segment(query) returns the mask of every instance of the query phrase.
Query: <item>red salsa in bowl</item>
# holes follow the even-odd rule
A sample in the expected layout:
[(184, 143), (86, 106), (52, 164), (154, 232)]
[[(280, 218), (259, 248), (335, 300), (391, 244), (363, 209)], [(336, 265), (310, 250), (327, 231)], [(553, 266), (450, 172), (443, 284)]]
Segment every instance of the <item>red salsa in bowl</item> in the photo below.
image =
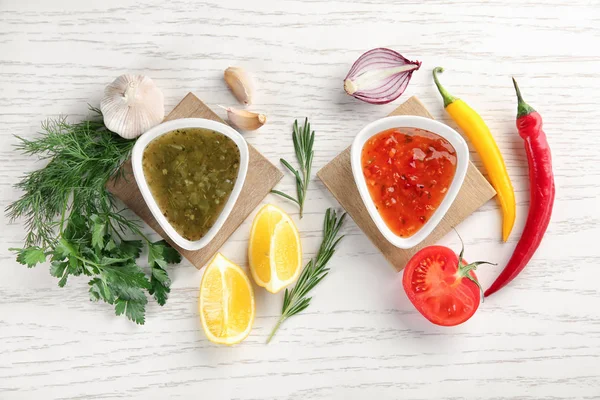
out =
[(438, 135), (428, 131), (417, 129), (392, 128), (381, 132), (368, 139), (362, 148), (361, 159), (361, 166), (370, 196), (384, 222), (393, 233), (404, 238), (414, 235), (431, 217), (442, 202), (453, 180), (456, 171), (457, 161), (456, 151), (449, 141)]

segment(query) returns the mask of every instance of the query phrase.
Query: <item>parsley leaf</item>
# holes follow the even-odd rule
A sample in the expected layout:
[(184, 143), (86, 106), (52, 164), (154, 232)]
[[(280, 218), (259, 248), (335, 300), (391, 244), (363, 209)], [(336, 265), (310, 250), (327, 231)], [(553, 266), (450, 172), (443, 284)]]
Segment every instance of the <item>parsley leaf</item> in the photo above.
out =
[(136, 301), (125, 299), (120, 298), (116, 301), (115, 310), (115, 314), (118, 316), (124, 314), (131, 320), (138, 324), (143, 325), (145, 322), (145, 307), (147, 300), (144, 296), (144, 301)]
[(118, 265), (107, 265), (103, 266), (100, 275), (102, 277), (119, 291), (125, 291), (129, 288), (149, 289), (150, 285), (146, 276), (142, 269), (134, 263), (132, 262), (128, 264)]
[(111, 251), (115, 249), (117, 245), (116, 244), (115, 242), (111, 237), (106, 244), (105, 248), (106, 248), (107, 251)]
[(91, 301), (97, 301), (101, 299), (106, 302), (110, 304), (114, 304), (115, 298), (114, 292), (108, 285), (105, 281), (98, 277), (97, 277), (87, 282), (90, 287), (89, 292)]
[(161, 241), (156, 242), (153, 244), (163, 246), (163, 255), (167, 263), (172, 264), (177, 264), (181, 262), (182, 258), (178, 251), (169, 245), (165, 240), (161, 240)]
[(166, 302), (170, 289), (171, 281), (166, 271), (158, 266), (154, 266), (151, 270), (150, 286), (149, 293), (154, 296), (159, 305), (163, 306)]
[(170, 247), (166, 241), (162, 240), (149, 244), (149, 250), (148, 261), (151, 268), (150, 288), (149, 292), (161, 306), (165, 304), (169, 294), (171, 282), (165, 269), (166, 269), (167, 264), (179, 263), (181, 260), (181, 256), (174, 248)]
[(166, 268), (167, 262), (164, 257), (164, 247), (158, 242), (153, 243), (149, 244), (148, 258), (148, 262), (151, 267), (157, 265), (162, 268)]
[(90, 218), (93, 224), (92, 227), (92, 237), (91, 242), (92, 246), (98, 249), (104, 248), (104, 237), (106, 229), (106, 223), (97, 215), (92, 215)]
[(58, 261), (55, 260), (51, 262), (50, 272), (52, 276), (59, 278), (58, 287), (64, 287), (67, 281), (69, 270), (68, 268), (69, 266), (68, 262)]
[(46, 261), (46, 255), (40, 247), (36, 246), (32, 246), (27, 248), (22, 249), (18, 248), (10, 248), (9, 250), (17, 253), (17, 261), (21, 264), (25, 265), (29, 268), (35, 267), (38, 263), (42, 263)]
[(137, 259), (140, 255), (143, 247), (143, 244), (141, 240), (132, 240), (130, 241), (122, 240), (117, 250), (117, 251), (121, 256), (125, 257), (129, 257), (133, 259)]

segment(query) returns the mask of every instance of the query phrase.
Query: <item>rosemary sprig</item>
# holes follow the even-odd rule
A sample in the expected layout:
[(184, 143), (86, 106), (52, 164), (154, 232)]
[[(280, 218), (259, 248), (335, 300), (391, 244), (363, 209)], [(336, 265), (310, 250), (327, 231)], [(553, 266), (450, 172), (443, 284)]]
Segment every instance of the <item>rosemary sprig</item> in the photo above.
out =
[(297, 159), (300, 166), (300, 172), (291, 166), (289, 162), (282, 158), (280, 160), (282, 164), (294, 174), (296, 180), (297, 192), (297, 199), (283, 192), (276, 190), (270, 191), (294, 202), (300, 207), (300, 219), (303, 215), (304, 202), (306, 198), (307, 190), (310, 180), (311, 169), (313, 158), (313, 148), (315, 133), (310, 128), (310, 124), (306, 118), (303, 126), (300, 130), (296, 119), (293, 126), (293, 133), (292, 138)]
[(294, 288), (290, 290), (286, 289), (282, 309), (282, 313), (280, 317), (268, 338), (267, 343), (271, 341), (281, 324), (290, 317), (299, 313), (306, 309), (310, 304), (312, 297), (307, 297), (308, 293), (320, 282), (326, 277), (330, 269), (326, 265), (333, 255), (336, 247), (344, 235), (337, 237), (346, 215), (344, 212), (338, 219), (335, 210), (329, 208), (326, 212), (324, 220), (323, 231), (323, 239), (316, 258), (311, 259), (302, 271)]

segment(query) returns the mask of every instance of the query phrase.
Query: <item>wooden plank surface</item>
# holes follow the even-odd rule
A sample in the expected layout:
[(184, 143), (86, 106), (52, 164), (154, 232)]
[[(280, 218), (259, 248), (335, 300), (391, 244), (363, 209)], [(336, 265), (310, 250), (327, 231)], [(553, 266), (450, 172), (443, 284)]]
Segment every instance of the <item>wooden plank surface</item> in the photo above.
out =
[[(202, 268), (219, 249), (230, 236), (264, 198), (282, 177), (282, 172), (263, 156), (253, 147), (253, 146), (249, 145), (249, 164), (246, 179), (241, 192), (229, 216), (213, 240), (202, 249), (194, 251), (184, 250), (172, 242), (154, 218), (133, 178), (130, 161), (124, 165), (126, 178), (109, 184), (109, 190), (174, 247), (197, 268)], [(165, 121), (183, 118), (204, 118), (224, 122), (217, 115), (192, 93), (188, 93), (184, 99), (179, 103), (165, 119)]]
[[(367, 236), (379, 249), (396, 270), (402, 270), (411, 256), (421, 248), (435, 243), (449, 231), (452, 227), (456, 226), (495, 195), (495, 191), (474, 165), (470, 162), (464, 182), (453, 204), (433, 232), (419, 245), (410, 249), (399, 249), (386, 240), (376, 226), (363, 203), (352, 173), (350, 157), (350, 147), (348, 147), (317, 173), (319, 177)], [(388, 115), (413, 115), (434, 118), (414, 95)]]
[[(308, 116), (317, 135), (313, 171), (317, 172), (350, 145), (356, 133), (366, 123), (386, 115), (411, 96), (416, 94), (435, 118), (455, 128), (432, 81), (431, 69), (439, 65), (447, 70), (439, 77), (450, 93), (464, 100), (483, 117), (499, 145), (515, 189), (518, 216), (508, 244), (501, 241), (501, 211), (493, 199), (459, 225), (467, 261), (490, 260), (499, 266), (481, 266), (476, 273), (485, 289), (505, 266), (522, 231), (529, 205), (527, 155), (515, 127), (516, 99), (510, 76), (515, 76), (528, 103), (541, 113), (552, 151), (557, 190), (553, 219), (538, 251), (518, 278), (498, 293), (486, 299), (471, 319), (458, 327), (436, 327), (421, 316), (403, 293), (401, 277), (350, 217), (343, 228), (344, 237), (329, 264), (332, 272), (314, 289), (309, 309), (285, 322), (269, 346), (264, 343), (281, 312), (282, 294), (272, 295), (254, 285), (257, 309), (253, 330), (243, 344), (225, 348), (208, 342), (199, 325), (197, 299), (203, 273), (186, 260), (168, 269), (173, 285), (167, 304), (161, 308), (150, 298), (144, 327), (115, 316), (112, 306), (88, 301), (88, 277), (72, 277), (63, 289), (48, 272), (48, 264), (29, 269), (17, 263), (8, 248), (22, 246), (25, 229), (23, 221), (12, 223), (0, 212), (0, 261), (0, 400), (183, 400), (187, 399), (234, 400), (591, 400), (600, 398), (600, 245), (600, 143), (597, 124), (600, 118), (599, 0), (337, 1), (158, 0), (48, 1), (0, 0), (0, 201), (3, 209), (23, 193), (11, 185), (44, 163), (14, 151), (15, 135), (35, 139), (45, 118), (64, 114), (73, 122), (88, 117), (87, 103), (98, 106), (105, 86), (122, 73), (148, 74), (164, 93), (166, 110), (172, 110), (190, 90), (223, 118), (219, 105), (238, 105), (223, 80), (223, 69), (235, 65), (245, 68), (255, 81), (256, 96), (250, 109), (264, 113), (269, 120), (259, 131), (244, 133), (246, 140), (282, 170), (279, 157), (296, 162), (291, 137), (291, 122)], [(346, 95), (341, 83), (358, 55), (381, 45), (423, 62), (400, 99), (385, 105), (370, 105)], [(325, 208), (341, 206), (315, 175), (308, 190), (304, 219), (299, 220), (296, 205), (273, 194), (264, 199), (290, 213), (300, 230), (305, 260), (317, 253)], [(247, 243), (252, 213), (219, 251), (247, 270)], [(295, 182), (286, 171), (276, 188), (294, 194)], [(450, 232), (438, 243), (459, 251), (458, 237)], [(481, 171), (481, 159), (471, 150), (472, 161)], [(161, 238), (143, 224), (152, 240)]]

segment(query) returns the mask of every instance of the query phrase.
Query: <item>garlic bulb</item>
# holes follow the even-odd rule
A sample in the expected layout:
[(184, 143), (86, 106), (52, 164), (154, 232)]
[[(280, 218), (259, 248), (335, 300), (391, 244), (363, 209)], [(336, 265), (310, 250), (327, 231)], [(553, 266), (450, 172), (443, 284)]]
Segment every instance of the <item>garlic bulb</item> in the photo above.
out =
[(100, 108), (104, 119), (104, 123), (108, 129), (127, 139), (134, 139), (161, 122), (165, 116), (163, 94), (150, 78), (142, 75), (134, 75), (126, 74), (120, 76), (106, 87)]
[(239, 102), (245, 105), (251, 105), (253, 94), (253, 85), (247, 73), (241, 67), (229, 67), (224, 72), (224, 79), (229, 88)]

